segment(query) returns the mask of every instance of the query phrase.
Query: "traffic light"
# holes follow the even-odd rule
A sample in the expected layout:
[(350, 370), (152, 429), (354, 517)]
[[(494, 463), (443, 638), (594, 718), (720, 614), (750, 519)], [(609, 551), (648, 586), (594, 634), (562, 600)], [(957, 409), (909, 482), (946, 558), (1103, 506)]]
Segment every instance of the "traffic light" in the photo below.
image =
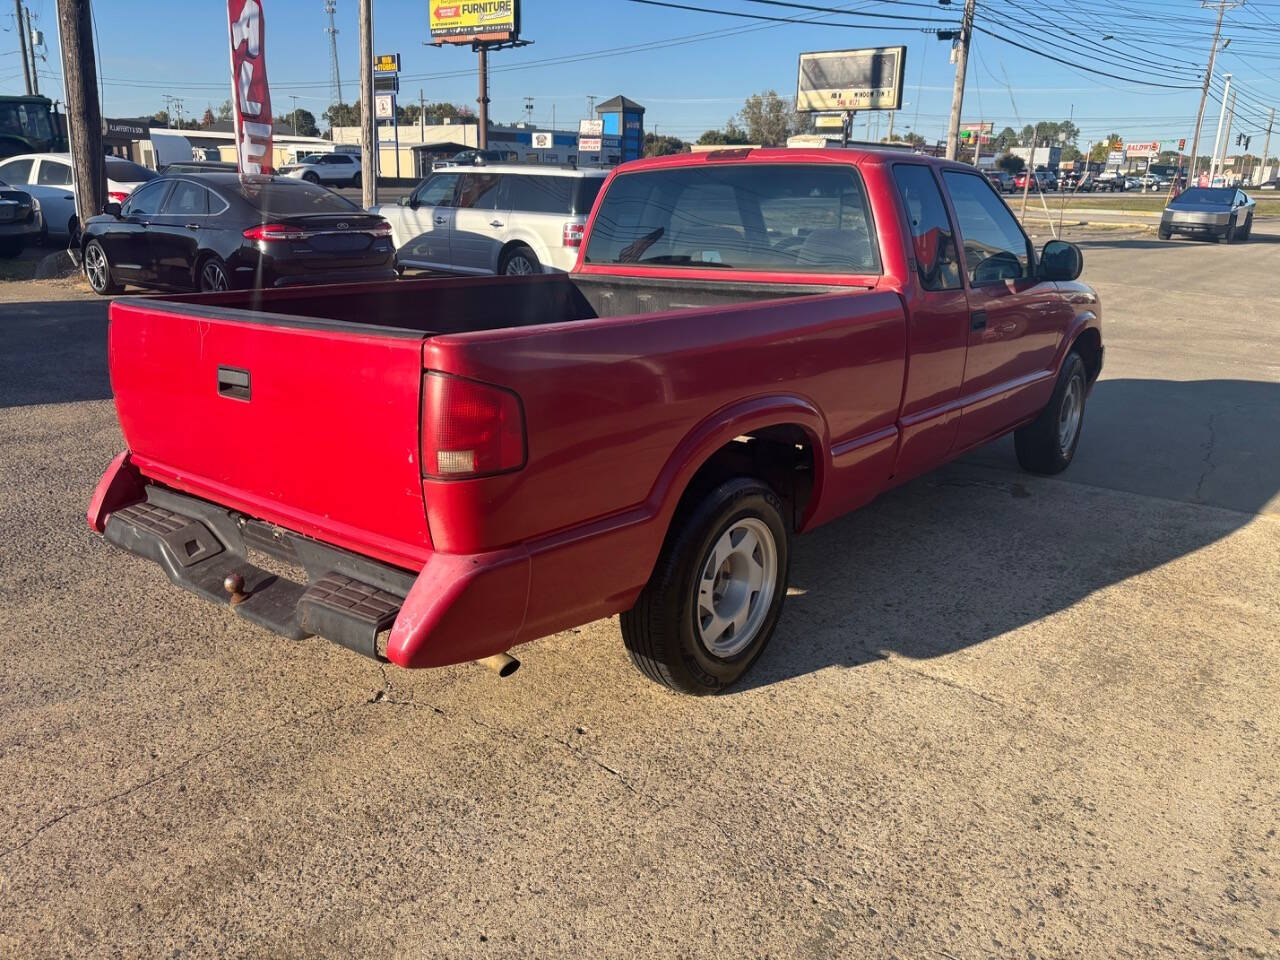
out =
[(1237, 146), (1243, 145), (1243, 134), (1238, 132), (1237, 137)]
[(1250, 146), (1251, 140), (1251, 136), (1245, 137), (1244, 146), (1245, 150), (1248, 151)]

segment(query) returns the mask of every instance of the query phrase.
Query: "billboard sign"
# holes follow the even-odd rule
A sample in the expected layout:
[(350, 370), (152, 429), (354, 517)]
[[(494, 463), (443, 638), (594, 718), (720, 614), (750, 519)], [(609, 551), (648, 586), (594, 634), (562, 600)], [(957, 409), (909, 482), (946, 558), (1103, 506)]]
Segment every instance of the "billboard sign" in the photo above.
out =
[(547, 132), (535, 132), (531, 134), (531, 145), (534, 150), (548, 150), (554, 148), (554, 134)]
[(1148, 157), (1157, 156), (1160, 151), (1160, 146), (1159, 142), (1150, 142), (1148, 143), (1130, 143), (1125, 146), (1125, 152), (1128, 157)]
[(800, 55), (796, 108), (800, 112), (859, 111), (868, 110), (897, 110), (902, 106), (906, 46), (894, 46), (852, 50), (806, 53)]
[(429, 28), (433, 43), (452, 43), (467, 44), (478, 41), (505, 42), (518, 38), (520, 23), (519, 0), (428, 0)]
[(585, 119), (580, 121), (579, 126), (579, 133), (580, 137), (595, 138), (600, 138), (603, 134), (603, 119)]
[(820, 114), (816, 116), (814, 122), (815, 128), (820, 130), (829, 129), (843, 130), (845, 119), (843, 114), (829, 114)]
[(398, 74), (400, 71), (400, 54), (382, 54), (375, 57), (373, 65), (373, 72), (375, 75), (382, 74)]
[(265, 58), (265, 35), (262, 8), (258, 0), (227, 0), (233, 95), (233, 115), (236, 138), (238, 171), (246, 175), (269, 173), (273, 171), (273, 124)]
[(1107, 165), (1116, 166), (1122, 165), (1125, 159), (1125, 155), (1123, 151), (1117, 150), (1108, 153), (1107, 160)]
[(598, 136), (594, 137), (579, 135), (578, 148), (579, 152), (592, 153), (599, 153), (602, 149), (602, 138)]

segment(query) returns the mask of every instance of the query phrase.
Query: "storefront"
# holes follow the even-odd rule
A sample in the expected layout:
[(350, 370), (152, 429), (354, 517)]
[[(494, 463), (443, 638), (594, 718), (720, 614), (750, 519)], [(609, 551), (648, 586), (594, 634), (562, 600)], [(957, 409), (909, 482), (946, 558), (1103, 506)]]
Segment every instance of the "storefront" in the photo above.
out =
[(135, 145), (150, 138), (149, 127), (146, 121), (138, 120), (104, 119), (104, 148), (107, 154), (136, 162), (139, 158)]

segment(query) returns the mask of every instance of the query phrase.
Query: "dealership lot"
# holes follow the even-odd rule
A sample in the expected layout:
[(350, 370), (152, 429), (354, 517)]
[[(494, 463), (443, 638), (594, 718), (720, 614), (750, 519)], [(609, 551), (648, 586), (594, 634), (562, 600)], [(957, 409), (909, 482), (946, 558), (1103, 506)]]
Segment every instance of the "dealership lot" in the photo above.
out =
[(0, 465), (6, 477), (0, 569), (0, 956), (546, 956), (1258, 957), (1280, 952), (1280, 707), (1280, 306), (1274, 297), (1280, 223), (1270, 219), (1242, 246), (1160, 242), (1148, 233), (1074, 229), (1105, 307), (1106, 367), (1092, 399), (1077, 463), (1057, 480), (1021, 474), (1003, 441), (796, 542), (792, 596), (773, 644), (745, 688), (715, 699), (677, 698), (642, 680), (628, 663), (612, 620), (517, 649), (525, 667), (507, 681), (471, 666), (407, 674), (316, 640), (290, 645), (171, 587), (155, 566), (108, 548), (82, 519), (92, 484), (120, 446), (105, 369), (104, 302), (0, 304)]

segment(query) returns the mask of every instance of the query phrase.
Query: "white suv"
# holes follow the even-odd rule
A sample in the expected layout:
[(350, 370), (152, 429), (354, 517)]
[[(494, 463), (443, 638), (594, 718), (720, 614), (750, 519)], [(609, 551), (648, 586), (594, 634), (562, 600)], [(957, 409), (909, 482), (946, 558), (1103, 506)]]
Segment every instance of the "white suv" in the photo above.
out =
[(361, 158), (352, 154), (342, 153), (319, 153), (300, 159), (298, 163), (281, 167), (277, 173), (287, 176), (329, 186), (361, 186)]
[(470, 274), (524, 274), (569, 271), (576, 263), (588, 215), (607, 174), (606, 170), (511, 164), (449, 167), (434, 172), (396, 205), (383, 205), (370, 209), (391, 223), (399, 267), (416, 267)]

